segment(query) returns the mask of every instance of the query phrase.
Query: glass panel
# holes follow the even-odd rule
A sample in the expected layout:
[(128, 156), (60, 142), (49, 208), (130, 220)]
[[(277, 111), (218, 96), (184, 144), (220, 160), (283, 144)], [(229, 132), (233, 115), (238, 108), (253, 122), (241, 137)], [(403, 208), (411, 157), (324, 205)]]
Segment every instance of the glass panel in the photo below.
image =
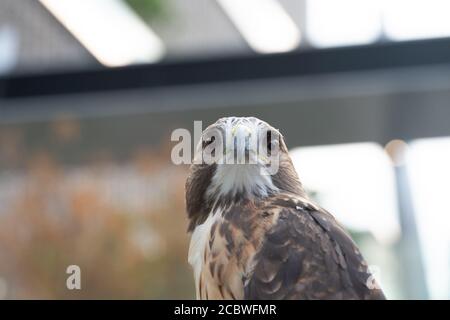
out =
[(449, 231), (450, 221), (450, 205), (448, 199), (450, 175), (450, 137), (418, 140), (411, 143), (408, 158), (408, 172), (410, 176), (411, 186), (413, 193), (413, 200), (417, 213), (417, 223), (425, 261), (426, 272), (431, 299), (450, 299), (450, 235)]
[(388, 38), (398, 41), (403, 40), (421, 39), (441, 37), (445, 37), (450, 36), (450, 21), (448, 14), (450, 11), (450, 2), (446, 0), (388, 0), (383, 2), (384, 6), (383, 22), (385, 31)]
[(350, 45), (363, 44), (367, 44), (375, 41), (380, 37), (381, 27), (381, 12), (379, 4), (377, 0), (343, 0), (339, 1), (329, 0), (307, 0), (307, 26), (306, 31), (311, 44), (318, 47), (329, 47)]

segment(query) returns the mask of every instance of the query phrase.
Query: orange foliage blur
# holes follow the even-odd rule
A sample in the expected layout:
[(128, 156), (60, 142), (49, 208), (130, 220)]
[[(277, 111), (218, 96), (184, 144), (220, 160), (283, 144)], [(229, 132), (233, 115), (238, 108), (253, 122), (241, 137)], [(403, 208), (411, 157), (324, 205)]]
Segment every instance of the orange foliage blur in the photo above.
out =
[[(186, 176), (186, 168), (173, 166), (170, 162), (169, 147), (158, 148), (138, 147), (126, 162), (115, 163), (113, 159), (73, 166), (65, 166), (49, 151), (43, 150), (34, 152), (23, 168), (10, 171), (7, 179), (0, 175), (0, 184), (9, 191), (6, 203), (0, 204), (0, 281), (7, 287), (2, 298), (61, 299), (146, 299), (193, 298), (194, 292), (191, 270), (187, 263), (188, 237), (186, 231), (187, 223), (184, 211), (184, 180)], [(66, 268), (70, 265), (77, 265), (81, 267), (82, 290), (68, 290), (66, 286)], [(69, 129), (59, 125), (54, 127), (66, 141), (80, 136), (78, 124), (68, 120)], [(15, 149), (8, 140), (7, 149), (12, 158)], [(7, 169), (0, 167), (0, 173)]]

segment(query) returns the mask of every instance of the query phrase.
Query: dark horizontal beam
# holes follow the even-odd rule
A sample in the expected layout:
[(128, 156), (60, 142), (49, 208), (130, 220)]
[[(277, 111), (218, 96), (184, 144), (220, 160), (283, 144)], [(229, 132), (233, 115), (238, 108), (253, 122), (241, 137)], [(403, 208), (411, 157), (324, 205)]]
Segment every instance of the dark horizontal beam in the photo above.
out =
[(267, 55), (256, 55), (241, 57), (233, 57), (177, 62), (163, 62), (158, 64), (133, 66), (109, 69), (101, 68), (97, 70), (70, 72), (64, 72), (49, 74), (13, 75), (0, 78), (0, 98), (10, 99), (15, 98), (117, 90), (161, 87), (224, 82), (244, 80), (269, 79), (288, 77), (306, 76), (331, 73), (362, 71), (441, 64), (450, 64), (450, 38), (390, 43), (379, 43), (371, 45), (312, 50), (298, 51), (285, 54)]

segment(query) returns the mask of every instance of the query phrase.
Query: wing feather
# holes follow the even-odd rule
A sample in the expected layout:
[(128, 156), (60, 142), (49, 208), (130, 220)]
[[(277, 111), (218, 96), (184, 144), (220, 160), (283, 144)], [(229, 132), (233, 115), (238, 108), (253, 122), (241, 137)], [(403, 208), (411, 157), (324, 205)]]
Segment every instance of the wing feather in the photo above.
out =
[(244, 298), (249, 299), (385, 299), (381, 290), (368, 286), (368, 281), (371, 276), (367, 265), (352, 239), (340, 224), (327, 212), (293, 197), (289, 200), (285, 197), (274, 201), (280, 208), (280, 213), (278, 219), (268, 231), (264, 242), (255, 256), (256, 263), (252, 274), (247, 281), (244, 291)]
[(198, 271), (198, 297), (203, 299), (385, 299), (382, 291), (372, 287), (373, 283), (367, 264), (352, 239), (341, 225), (336, 221), (332, 215), (305, 199), (294, 195), (279, 194), (259, 203), (251, 202), (232, 207), (214, 216), (214, 221), (206, 220), (199, 230), (204, 230), (203, 261)]

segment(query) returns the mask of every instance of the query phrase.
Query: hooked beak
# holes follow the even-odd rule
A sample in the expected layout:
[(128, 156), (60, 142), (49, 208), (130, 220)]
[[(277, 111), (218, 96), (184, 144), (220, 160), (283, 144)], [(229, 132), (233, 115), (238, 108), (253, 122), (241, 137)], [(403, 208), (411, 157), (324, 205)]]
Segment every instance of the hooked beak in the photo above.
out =
[(252, 143), (255, 138), (256, 138), (256, 134), (252, 128), (246, 124), (240, 123), (236, 123), (231, 129), (231, 135), (232, 143), (227, 146), (232, 147), (232, 149), (226, 151), (229, 155), (234, 157), (235, 161), (239, 164), (250, 163), (250, 154), (256, 153), (257, 149), (256, 142)]
[(253, 136), (253, 130), (248, 126), (244, 124), (240, 123), (238, 123), (232, 127), (231, 134), (233, 140), (233, 144), (235, 152), (241, 152), (245, 150), (246, 155), (250, 150), (250, 140)]

